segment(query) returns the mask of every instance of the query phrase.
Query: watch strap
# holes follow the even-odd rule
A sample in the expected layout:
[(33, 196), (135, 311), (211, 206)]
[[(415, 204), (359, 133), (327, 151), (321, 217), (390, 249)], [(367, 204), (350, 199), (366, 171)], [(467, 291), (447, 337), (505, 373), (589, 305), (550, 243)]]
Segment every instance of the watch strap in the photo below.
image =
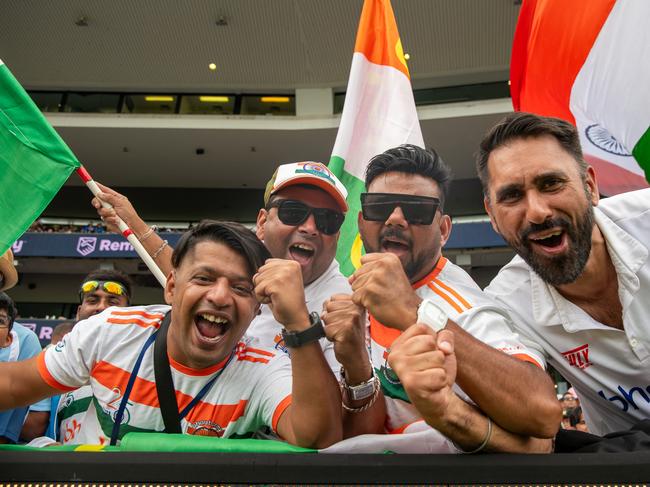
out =
[(292, 348), (298, 348), (306, 344), (316, 341), (325, 336), (325, 333), (321, 319), (317, 312), (311, 312), (309, 316), (310, 318), (310, 327), (305, 330), (297, 332), (291, 331), (284, 329), (282, 331), (282, 335), (285, 345), (286, 346)]

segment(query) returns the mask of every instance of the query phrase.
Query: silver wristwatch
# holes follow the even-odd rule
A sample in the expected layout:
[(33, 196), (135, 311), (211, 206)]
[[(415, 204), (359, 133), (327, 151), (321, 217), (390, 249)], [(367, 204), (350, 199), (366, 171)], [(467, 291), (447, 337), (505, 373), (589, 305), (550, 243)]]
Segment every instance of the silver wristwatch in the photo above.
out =
[(429, 325), (433, 330), (437, 332), (445, 328), (448, 318), (447, 314), (437, 305), (428, 299), (424, 299), (419, 305), (417, 313), (417, 322)]
[(350, 386), (347, 382), (345, 376), (345, 371), (343, 367), (340, 368), (340, 384), (342, 388), (346, 390), (349, 399), (355, 401), (366, 399), (374, 394), (377, 387), (378, 378), (371, 366), (371, 377), (367, 380), (356, 385)]

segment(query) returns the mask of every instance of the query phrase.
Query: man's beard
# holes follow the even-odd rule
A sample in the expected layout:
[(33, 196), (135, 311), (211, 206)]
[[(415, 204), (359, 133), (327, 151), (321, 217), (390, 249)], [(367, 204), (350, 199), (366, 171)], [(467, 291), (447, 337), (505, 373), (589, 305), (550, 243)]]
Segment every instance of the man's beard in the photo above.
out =
[[(572, 283), (581, 275), (589, 257), (591, 249), (591, 239), (594, 222), (593, 206), (589, 203), (587, 209), (574, 227), (566, 218), (550, 219), (541, 224), (532, 224), (520, 233), (519, 242), (508, 242), (532, 269), (548, 284), (556, 286)], [(527, 237), (532, 233), (542, 231), (560, 226), (567, 234), (569, 243), (568, 251), (564, 254), (553, 257), (541, 256), (533, 251), (531, 242)]]
[(427, 255), (414, 256), (412, 250), (412, 239), (406, 236), (400, 229), (393, 227), (389, 227), (380, 233), (378, 249), (368, 249), (367, 245), (365, 249), (374, 252), (384, 252), (384, 248), (383, 241), (389, 237), (393, 237), (407, 243), (409, 250), (400, 260), (405, 273), (410, 282), (413, 283), (415, 278), (421, 271), (427, 262)]

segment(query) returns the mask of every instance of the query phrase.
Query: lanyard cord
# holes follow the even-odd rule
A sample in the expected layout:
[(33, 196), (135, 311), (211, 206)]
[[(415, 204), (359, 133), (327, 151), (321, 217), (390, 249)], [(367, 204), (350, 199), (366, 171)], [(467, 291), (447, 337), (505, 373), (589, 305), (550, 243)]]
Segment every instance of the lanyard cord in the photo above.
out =
[[(140, 352), (128, 381), (126, 389), (114, 418), (114, 422), (111, 435), (110, 445), (115, 446), (119, 437), (119, 432), (125, 409), (134, 384), (146, 350), (154, 343), (158, 331), (148, 338)], [(205, 395), (220, 376), (225, 369), (232, 360), (235, 355), (233, 351), (225, 364), (215, 375), (199, 392), (185, 408), (179, 414), (181, 421)]]
[(119, 432), (125, 409), (139, 369), (146, 351), (154, 342), (157, 332), (149, 337), (145, 343), (137, 359), (128, 381), (127, 386), (117, 411), (114, 417), (114, 422), (111, 435), (110, 445), (112, 446), (116, 445), (117, 440), (119, 436)]

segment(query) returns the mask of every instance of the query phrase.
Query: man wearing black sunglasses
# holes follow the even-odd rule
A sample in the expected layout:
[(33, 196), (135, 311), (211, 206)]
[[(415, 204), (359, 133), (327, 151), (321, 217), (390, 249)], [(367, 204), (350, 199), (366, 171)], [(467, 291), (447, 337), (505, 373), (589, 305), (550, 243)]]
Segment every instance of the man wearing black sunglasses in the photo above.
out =
[[(351, 278), (354, 302), (365, 307), (371, 315), (370, 322), (372, 362), (386, 396), (389, 430), (414, 433), (423, 427), (422, 418), (464, 450), (549, 451), (551, 440), (537, 440), (530, 437), (551, 438), (559, 428), (560, 412), (551, 381), (538, 364), (543, 363), (536, 354), (526, 349), (507, 325), (507, 316), (489, 301), (467, 273), (443, 257), (441, 251), (451, 232), (451, 220), (443, 211), (450, 178), (450, 170), (435, 152), (406, 144), (371, 159), (366, 172), (367, 193), (362, 196), (362, 211), (359, 216), (359, 229), (367, 254), (361, 258), (362, 265)], [(454, 392), (454, 381), (462, 390)]]

